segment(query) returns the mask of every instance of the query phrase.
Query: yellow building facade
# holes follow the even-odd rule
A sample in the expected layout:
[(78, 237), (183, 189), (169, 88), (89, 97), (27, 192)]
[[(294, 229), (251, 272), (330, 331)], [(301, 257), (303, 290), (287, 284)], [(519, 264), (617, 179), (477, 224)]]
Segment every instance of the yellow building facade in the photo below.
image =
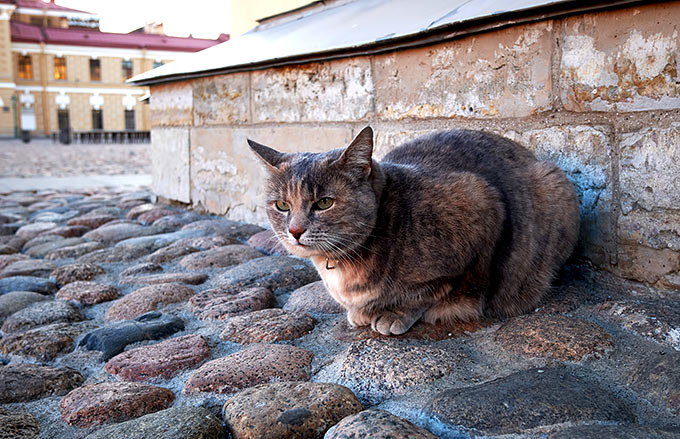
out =
[(259, 21), (265, 18), (284, 13), (301, 7), (310, 4), (310, 0), (231, 0), (231, 9), (232, 19), (230, 34), (234, 36), (238, 36), (250, 30), (258, 25)]
[(0, 112), (0, 137), (16, 136), (24, 129), (36, 135), (53, 135), (67, 128), (72, 133), (109, 132), (149, 132), (150, 122), (148, 104), (142, 98), (148, 94), (148, 88), (126, 84), (130, 77), (228, 39), (224, 34), (217, 40), (172, 37), (139, 31), (127, 34), (106, 33), (98, 31), (98, 19), (95, 15), (36, 0), (0, 1)]

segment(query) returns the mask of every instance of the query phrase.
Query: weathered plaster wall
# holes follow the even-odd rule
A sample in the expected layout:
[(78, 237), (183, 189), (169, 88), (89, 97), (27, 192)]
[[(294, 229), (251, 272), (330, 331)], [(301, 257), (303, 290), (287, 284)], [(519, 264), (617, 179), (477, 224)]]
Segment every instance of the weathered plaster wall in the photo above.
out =
[(264, 171), (251, 155), (245, 141), (248, 137), (286, 151), (321, 151), (344, 145), (364, 126), (371, 123), (376, 132), (376, 157), (381, 157), (399, 143), (434, 130), (460, 128), (489, 130), (519, 141), (543, 159), (556, 161), (567, 173), (579, 192), (583, 223), (579, 250), (595, 264), (624, 276), (669, 288), (680, 287), (680, 1), (671, 1), (520, 25), (414, 49), (296, 66), (230, 74), (152, 87), (151, 115), (154, 156), (154, 188), (159, 195), (196, 205), (231, 218), (266, 223), (262, 202)]

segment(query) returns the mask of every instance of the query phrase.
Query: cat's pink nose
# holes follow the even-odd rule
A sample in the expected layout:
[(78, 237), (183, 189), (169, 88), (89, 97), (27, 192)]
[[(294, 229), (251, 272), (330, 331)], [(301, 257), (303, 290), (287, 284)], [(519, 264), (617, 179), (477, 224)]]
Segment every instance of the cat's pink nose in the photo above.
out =
[(289, 232), (298, 242), (301, 236), (305, 231), (305, 229), (303, 228), (289, 228)]

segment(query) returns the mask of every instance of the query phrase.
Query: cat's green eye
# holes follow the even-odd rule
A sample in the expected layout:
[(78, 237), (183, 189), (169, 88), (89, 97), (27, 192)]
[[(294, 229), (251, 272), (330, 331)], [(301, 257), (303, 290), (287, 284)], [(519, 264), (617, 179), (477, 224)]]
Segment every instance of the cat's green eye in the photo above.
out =
[(285, 212), (290, 210), (290, 205), (284, 201), (279, 200), (275, 202), (275, 204), (276, 208), (280, 211)]
[(333, 205), (334, 201), (333, 199), (326, 197), (319, 199), (315, 204), (314, 202), (314, 208), (317, 210), (325, 210), (329, 208)]

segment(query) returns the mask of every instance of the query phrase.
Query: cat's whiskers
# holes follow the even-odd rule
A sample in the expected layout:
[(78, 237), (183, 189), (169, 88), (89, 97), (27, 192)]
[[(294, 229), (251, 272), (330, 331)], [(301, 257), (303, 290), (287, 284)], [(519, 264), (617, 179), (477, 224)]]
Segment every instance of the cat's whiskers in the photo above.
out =
[[(361, 258), (361, 255), (354, 247), (362, 249), (370, 253), (377, 255), (380, 253), (362, 244), (358, 244), (358, 243), (342, 236), (336, 235), (329, 235), (327, 239), (334, 241), (340, 245), (345, 245), (348, 247), (347, 250), (351, 251), (359, 258)], [(342, 233), (345, 235), (352, 235), (354, 234), (348, 233)], [(362, 234), (358, 234), (357, 232), (356, 236), (365, 236)]]
[(353, 272), (354, 276), (358, 277), (362, 277), (361, 274), (362, 271), (361, 268), (365, 268), (365, 264), (363, 260), (357, 252), (357, 258), (353, 259), (346, 253), (336, 244), (329, 240), (325, 242), (332, 247), (340, 251), (340, 256), (339, 260)]
[[(388, 288), (396, 292), (399, 288), (397, 284), (388, 273), (384, 272), (382, 274), (381, 281), (385, 283)], [(358, 262), (362, 268), (368, 267), (368, 265), (356, 250), (350, 248), (349, 251), (355, 252), (358, 258), (351, 260)], [(337, 239), (339, 244), (342, 240), (356, 246), (356, 244), (348, 239), (342, 237), (337, 235), (332, 235), (331, 238)], [(357, 245), (363, 248), (367, 251), (375, 255), (379, 256), (379, 253), (362, 245)], [(352, 265), (355, 269), (356, 268), (353, 263)], [(355, 274), (358, 274), (358, 271), (355, 271)]]

